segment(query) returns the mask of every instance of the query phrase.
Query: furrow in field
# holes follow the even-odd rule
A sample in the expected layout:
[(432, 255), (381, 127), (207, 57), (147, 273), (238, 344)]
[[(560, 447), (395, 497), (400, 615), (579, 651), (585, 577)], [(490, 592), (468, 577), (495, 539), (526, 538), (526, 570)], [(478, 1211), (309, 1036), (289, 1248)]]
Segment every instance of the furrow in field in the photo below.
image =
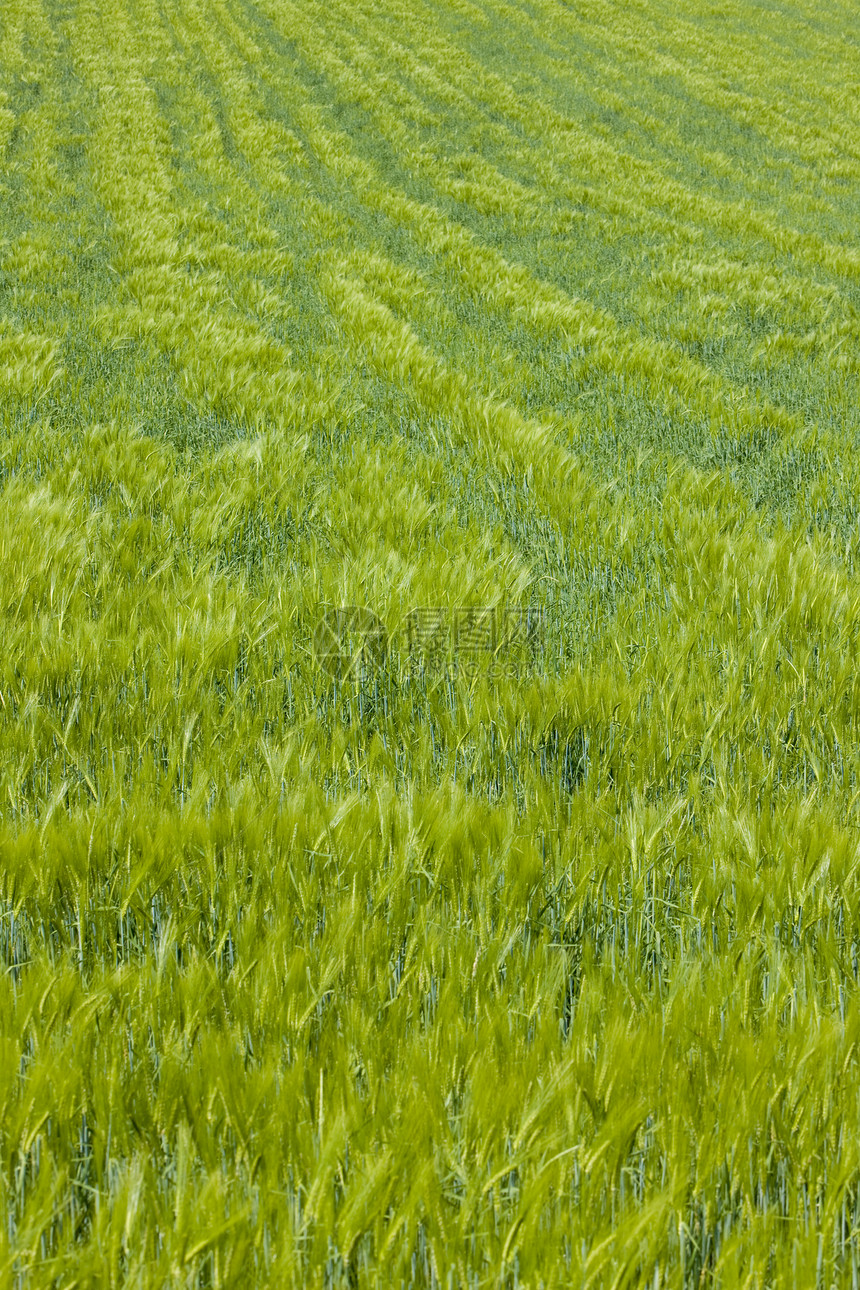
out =
[[(517, 471), (525, 471), (531, 459), (528, 453), (535, 452), (554, 471), (562, 469), (567, 456), (547, 438), (552, 432), (545, 427), (531, 426), (511, 409), (505, 409), (498, 405), (499, 421), (496, 432), (503, 437), (483, 446), (492, 455), (504, 450), (508, 421), (518, 429), (511, 428), (511, 466), (515, 460)], [(375, 322), (383, 321), (383, 330), (392, 332), (393, 338), (385, 351), (392, 363), (390, 373), (399, 381), (411, 365), (420, 384), (424, 361), (407, 326), (398, 322), (386, 307), (370, 299), (363, 290), (361, 298), (350, 310), (353, 321), (350, 330), (357, 338), (361, 336), (361, 308), (368, 305), (367, 321), (373, 336)], [(348, 286), (344, 296), (344, 281), (337, 268), (351, 239), (349, 224), (332, 209), (310, 195), (303, 195), (297, 190), (294, 197), (308, 218), (316, 218), (325, 230), (327, 220), (333, 234), (340, 232), (342, 236), (337, 256), (330, 252), (320, 256), (326, 273), (320, 280), (321, 288), (336, 299), (338, 310), (342, 311), (349, 294)], [(451, 373), (442, 378), (445, 393), (437, 391), (434, 410), (444, 411), (446, 397), (450, 395), (454, 412), (466, 396), (468, 382)], [(229, 69), (222, 62), (219, 68), (223, 84), (235, 87), (235, 98), (246, 103), (253, 87), (235, 79), (241, 68)], [(400, 268), (407, 275), (401, 282), (401, 301), (423, 297), (421, 279)], [(331, 166), (331, 141), (318, 130), (309, 135), (321, 160)], [(299, 108), (297, 112), (305, 131), (313, 131), (314, 113), (310, 108)], [(231, 94), (231, 119), (244, 148), (248, 144), (240, 123), (232, 113), (234, 98)], [(377, 268), (397, 274), (398, 266), (376, 256)], [(272, 182), (277, 190), (279, 170), (271, 168)], [(487, 425), (487, 411), (477, 413), (477, 420)], [(403, 345), (403, 360), (396, 359), (399, 340)], [(424, 381), (428, 393), (433, 385), (433, 376)], [(260, 167), (260, 182), (267, 172)], [(398, 342), (397, 331), (402, 327), (402, 333)]]
[[(402, 129), (398, 129), (392, 117), (380, 122), (384, 132), (398, 144), (405, 154), (404, 160), (411, 162), (418, 173), (426, 173), (431, 182), (438, 181), (438, 169), (431, 164), (425, 164), (425, 158), (409, 148), (409, 144)], [(312, 48), (315, 55), (327, 64), (334, 82), (338, 84), (338, 78), (342, 78), (353, 95), (361, 95), (361, 88), (349, 65), (329, 52), (324, 42), (318, 41)], [(655, 348), (653, 368), (664, 367), (671, 378), (677, 375), (677, 366), (683, 367), (688, 360), (676, 358), (669, 347), (658, 343)], [(688, 371), (697, 373), (693, 380), (698, 386), (716, 391), (720, 388), (721, 380), (700, 365), (693, 364)], [(488, 202), (495, 200), (492, 189), (485, 189)], [(638, 343), (639, 347), (647, 348), (649, 341), (643, 337)], [(507, 208), (511, 209), (510, 203), (517, 200), (515, 195), (510, 195)], [(480, 192), (480, 185), (472, 184), (472, 192)], [(341, 131), (339, 136), (344, 142), (344, 148), (349, 146)], [(612, 344), (618, 343), (619, 337), (615, 334), (612, 338)], [(362, 168), (358, 164), (355, 169), (358, 174)], [(691, 383), (688, 377), (684, 383), (689, 387)], [(371, 106), (371, 96), (367, 100), (367, 107)]]
[(0, 155), (4, 155), (15, 125), (15, 113), (10, 110), (10, 94), (3, 84), (17, 68), (17, 63), (20, 56), (18, 32), (8, 17), (3, 17), (0, 29), (0, 87)]
[[(348, 23), (357, 21), (352, 9), (324, 46), (315, 49), (316, 57), (330, 60), (338, 47), (344, 51), (331, 72), (332, 80), (350, 100), (363, 103), (374, 116), (382, 133), (396, 144), (408, 172), (425, 174), (438, 191), (472, 204), (476, 211), (516, 214), (516, 226), (550, 230), (554, 236), (571, 226), (596, 233), (592, 216), (586, 226), (582, 204), (610, 220), (599, 228), (605, 238), (614, 238), (622, 230), (640, 233), (645, 229), (670, 240), (687, 255), (689, 244), (701, 240), (702, 230), (693, 224), (686, 225), (613, 191), (574, 184), (542, 145), (525, 150), (517, 133), (485, 120), (480, 129), (481, 138), (495, 138), (506, 158), (523, 157), (518, 167), (540, 182), (538, 187), (532, 183), (519, 196), (515, 185), (472, 152), (453, 161), (441, 159), (404, 128), (398, 108), (386, 88), (397, 83), (391, 75), (392, 63), (398, 64), (399, 44), (382, 41), (371, 20), (363, 24), (361, 45), (347, 34)], [(650, 331), (659, 326), (666, 333), (664, 338), (686, 345), (710, 334), (707, 313), (696, 315), (700, 322), (688, 318), (680, 331), (670, 320), (664, 321), (652, 294), (640, 309), (636, 296), (623, 300), (626, 313), (635, 308)], [(822, 307), (822, 295), (832, 309), (834, 287), (824, 291), (785, 269), (780, 275), (790, 293), (804, 292), (805, 306), (815, 317)], [(481, 117), (463, 94), (434, 74), (433, 84), (424, 88), (434, 95), (442, 84), (466, 117)], [(790, 314), (771, 293), (755, 303), (779, 316)], [(366, 44), (373, 44), (380, 52), (375, 61), (367, 58)], [(783, 331), (796, 325), (793, 316), (786, 316)], [(576, 213), (571, 215), (565, 203), (575, 203)], [(750, 266), (750, 282), (756, 281), (755, 266)], [(804, 335), (809, 328), (808, 318), (803, 324)], [(383, 110), (387, 100), (392, 103), (389, 111)], [(669, 298), (664, 311), (672, 312)], [(667, 249), (665, 259), (676, 258)]]
[[(637, 35), (642, 56), (677, 77), (680, 82), (740, 121), (769, 137), (775, 145), (791, 148), (811, 167), (829, 176), (857, 174), (860, 155), (850, 133), (846, 134), (841, 124), (857, 110), (851, 82), (856, 83), (856, 62), (838, 17), (828, 37), (819, 39), (806, 27), (790, 45), (767, 38), (751, 41), (749, 30), (725, 33), (704, 32), (693, 16), (680, 12), (668, 35), (656, 14), (649, 33), (636, 32), (627, 38), (631, 48)], [(731, 72), (748, 83), (741, 89), (731, 84)], [(772, 86), (775, 92), (769, 97), (759, 92), (761, 86)]]
[[(611, 44), (602, 39), (597, 25), (573, 19), (570, 12), (556, 12), (557, 22), (550, 22), (547, 8), (539, 15), (510, 7), (495, 12), (498, 34), (491, 49), (496, 63), (501, 44), (522, 50), (518, 63), (517, 87), (522, 95), (562, 102), (575, 83), (579, 100), (591, 119), (591, 129), (607, 140), (617, 139), (621, 130), (629, 134), (634, 123), (639, 127), (635, 137), (639, 146), (650, 150), (654, 141), (669, 149), (676, 162), (691, 153), (689, 142), (678, 126), (678, 100), (661, 89), (657, 76), (671, 83), (673, 72), (661, 50), (642, 47), (648, 32), (643, 29), (644, 15), (607, 10), (605, 20), (614, 35)], [(718, 135), (706, 154), (698, 150), (692, 157), (710, 182), (722, 178), (761, 190), (769, 203), (777, 193), (781, 208), (787, 206), (806, 220), (819, 200), (809, 187), (820, 171), (816, 161), (796, 162), (780, 156), (782, 181), (771, 191), (759, 165), (739, 170), (736, 158), (720, 149)], [(683, 102), (687, 108), (699, 105), (689, 86)], [(786, 192), (785, 180), (792, 174), (799, 190)], [(755, 124), (749, 121), (755, 106), (742, 121), (745, 127)], [(612, 121), (604, 122), (601, 118), (612, 110)], [(822, 211), (831, 211), (829, 203), (823, 202)], [(652, 103), (654, 93), (659, 95), (659, 103)], [(571, 66), (571, 50), (576, 52)]]
[[(778, 279), (784, 288), (783, 294), (769, 290), (757, 296), (755, 285), (762, 275), (761, 267), (749, 263), (746, 270), (746, 279), (742, 286), (743, 298), (756, 308), (765, 307), (776, 315), (787, 314), (786, 327), (799, 326), (793, 310), (783, 309), (783, 300), (802, 300), (804, 308), (803, 334), (807, 334), (811, 322), (823, 312), (831, 314), (838, 301), (838, 292), (831, 283), (825, 287), (793, 272), (782, 271)], [(548, 195), (555, 194), (579, 203), (585, 197), (580, 188), (570, 184), (552, 159), (545, 159), (545, 150), (536, 145), (529, 153), (529, 164), (541, 185), (528, 190), (528, 198), (518, 201), (514, 191), (506, 203), (497, 202), (498, 209), (511, 211), (514, 202), (519, 220), (534, 221), (537, 229), (551, 221), (541, 213), (546, 204)], [(640, 232), (649, 227), (656, 233), (668, 234), (672, 240), (688, 240), (696, 230), (694, 225), (686, 227), (668, 222), (661, 227), (654, 223), (654, 212), (648, 203), (633, 204), (616, 197), (616, 210), (624, 210), (632, 226), (637, 225)], [(651, 282), (647, 306), (642, 305), (640, 315), (651, 331), (660, 326), (659, 308), (654, 298), (654, 287), (660, 283), (659, 274), (656, 282)], [(352, 68), (358, 59), (351, 46), (339, 72), (353, 95), (357, 92)], [(375, 94), (379, 103), (384, 102), (385, 75), (382, 62), (376, 64)], [(507, 155), (515, 154), (521, 146), (521, 141), (509, 132)], [(691, 339), (695, 331), (695, 323), (687, 321), (683, 339)], [(389, 132), (390, 126), (379, 109), (376, 115), (383, 129)], [(597, 190), (591, 190), (605, 201), (607, 210), (612, 209), (611, 203)], [(845, 319), (851, 312), (846, 303), (840, 310)], [(553, 201), (546, 211), (559, 210)], [(346, 37), (340, 33), (339, 40), (344, 43)], [(612, 236), (612, 231), (606, 228), (606, 236)], [(731, 287), (741, 286), (735, 279)], [(707, 332), (707, 323), (703, 322), (703, 331)]]
[[(704, 415), (712, 417), (714, 398), (718, 409), (721, 397), (725, 408), (726, 399), (737, 398), (736, 392), (723, 392), (724, 379), (718, 372), (714, 374), (712, 368), (704, 368), (693, 361), (693, 365), (680, 373), (680, 386), (694, 387), (693, 406), (704, 411)], [(634, 368), (644, 372), (648, 381), (653, 381), (656, 371), (658, 381), (664, 380), (667, 371), (671, 380), (679, 376), (675, 356), (678, 350), (673, 345), (667, 352), (664, 342), (659, 342), (649, 354), (649, 343), (647, 339), (643, 342), (635, 342), (630, 346)], [(795, 445), (801, 446), (809, 438), (804, 418), (795, 414), (787, 414), (777, 406), (775, 410), (776, 420), (782, 422), (781, 430), (783, 441), (781, 451), (788, 454), (795, 450)], [(745, 400), (742, 394), (739, 402), (746, 405), (741, 414), (741, 421), (745, 415), (749, 424), (755, 424), (756, 418), (761, 417), (763, 423), (767, 421), (770, 410), (774, 408), (773, 399), (765, 395)], [(666, 326), (669, 333), (685, 343), (701, 334), (703, 328), (707, 337), (713, 324), (708, 322), (707, 315), (701, 316), (702, 321), (697, 324), (685, 322), (680, 328), (673, 322), (670, 311)], [(619, 356), (619, 368), (628, 369), (627, 356), (628, 351), (615, 332), (610, 339)], [(827, 441), (827, 452), (836, 452), (839, 446), (831, 431), (822, 432), (816, 428), (813, 435)], [(832, 291), (822, 288), (819, 298), (821, 312), (826, 315), (832, 304)], [(715, 317), (719, 318), (719, 300), (712, 302), (706, 298), (702, 306)], [(369, 172), (365, 162), (353, 162), (353, 174), (360, 179)], [(805, 289), (805, 301), (811, 303), (816, 297), (816, 289), (810, 286)], [(838, 311), (843, 317), (850, 316), (851, 310), (844, 307)], [(768, 362), (772, 368), (775, 351), (771, 351)], [(789, 291), (797, 280), (789, 278)], [(704, 410), (708, 403), (712, 404), (710, 412)], [(688, 360), (682, 356), (681, 365), (686, 365)], [(350, 85), (351, 92), (356, 93), (355, 86)], [(809, 331), (805, 326), (801, 336)], [(731, 423), (731, 412), (726, 420)], [(763, 303), (759, 299), (756, 309)], [(779, 389), (778, 381), (773, 388)], [(762, 346), (759, 340), (755, 346)], [(709, 390), (714, 392), (709, 398)], [(780, 328), (783, 333), (788, 329)], [(753, 354), (750, 360), (755, 361)]]
[[(14, 149), (9, 169), (8, 228), (11, 237), (0, 242), (0, 267), (5, 285), (0, 320), (0, 382), (11, 400), (31, 403), (31, 410), (64, 380), (63, 345), (64, 322), (59, 316), (61, 308), (74, 307), (80, 297), (72, 260), (66, 244), (67, 224), (63, 208), (75, 188), (61, 164), (63, 150), (70, 147), (73, 136), (57, 85), (58, 49), (42, 5), (36, 0), (31, 0), (17, 8), (5, 35), (0, 61), (4, 67), (16, 69), (18, 110), (13, 113)], [(15, 403), (10, 401), (4, 411), (14, 410)]]
[[(152, 337), (160, 348), (172, 354), (191, 397), (203, 400), (221, 413), (253, 426), (262, 422), (296, 428), (303, 400), (319, 415), (331, 411), (331, 397), (305, 374), (292, 367), (288, 350), (238, 309), (231, 306), (218, 279), (198, 283), (187, 273), (177, 234), (193, 213), (176, 208), (166, 159), (170, 154), (169, 128), (159, 113), (141, 70), (143, 66), (122, 11), (116, 11), (109, 29), (84, 18), (76, 48), (76, 58), (99, 93), (102, 110), (94, 146), (97, 191), (114, 224), (119, 240), (114, 266), (132, 304), (100, 310), (96, 325), (117, 343), (135, 337)], [(272, 243), (259, 248), (280, 271), (289, 273), (290, 256)]]
[[(795, 180), (809, 182), (823, 174), (827, 178), (844, 177), (857, 172), (858, 155), (849, 138), (835, 121), (846, 118), (854, 105), (848, 84), (853, 66), (848, 58), (840, 65), (841, 42), (835, 30), (831, 40), (819, 44), (817, 62), (809, 45), (789, 48), (788, 53), (769, 42), (762, 48), (745, 33), (730, 38), (724, 28), (707, 30), (707, 34), (680, 9), (669, 27), (654, 16), (607, 4), (601, 14), (584, 21), (541, 0), (528, 15), (518, 10), (515, 22), (542, 46), (550, 39), (557, 59), (574, 39), (578, 50), (597, 51), (590, 65), (611, 95), (610, 85), (624, 84), (627, 92), (616, 104), (624, 115), (637, 113), (636, 98), (658, 85), (658, 78), (685, 88), (687, 102), (719, 110), (732, 123), (753, 131), (774, 149), (789, 154), (786, 161)], [(774, 188), (771, 195), (800, 209), (800, 194)], [(596, 45), (601, 24), (612, 30), (612, 44)], [(651, 118), (656, 132), (672, 128), (665, 116)], [(729, 88), (733, 73), (755, 89)], [(797, 56), (800, 48), (816, 73), (807, 73)], [(724, 157), (732, 173), (738, 173), (739, 158)], [(760, 89), (767, 84), (779, 88), (775, 95), (765, 96)], [(826, 77), (816, 74), (823, 65), (829, 70)]]
[(574, 166), (579, 172), (606, 182), (606, 177), (635, 190), (642, 201), (730, 235), (756, 233), (781, 254), (791, 254), (812, 265), (819, 265), (838, 277), (856, 278), (860, 273), (860, 256), (852, 248), (835, 245), (812, 233), (804, 233), (771, 216), (752, 202), (726, 201), (701, 194), (663, 174), (659, 168), (588, 133), (573, 118), (529, 97), (519, 95), (496, 73), (489, 70), (463, 48), (456, 49), (436, 33), (431, 12), (420, 6), (398, 6), (394, 6), (412, 43), (438, 64), (455, 87), (467, 93), (481, 112), (502, 114), (533, 136), (542, 140), (558, 161)]
[[(359, 294), (348, 311), (352, 320), (350, 331), (359, 339), (361, 335), (362, 309), (367, 309), (365, 320), (373, 337), (381, 324), (383, 332), (393, 333), (383, 348), (391, 367), (382, 363), (381, 370), (400, 381), (408, 371), (429, 395), (434, 384), (433, 363), (424, 357), (407, 327), (398, 323), (386, 307), (372, 300), (359, 288)], [(534, 452), (541, 460), (549, 454), (548, 463), (552, 471), (561, 470), (564, 454), (547, 439), (547, 429), (533, 426), (528, 430), (520, 417), (508, 410), (504, 421), (511, 420), (511, 466), (523, 473), (531, 460), (529, 453)], [(455, 415), (466, 396), (467, 382), (445, 373), (433, 401), (433, 411), (445, 411), (447, 398), (451, 398), (451, 410)], [(322, 289), (334, 297), (340, 313), (351, 297), (350, 283), (344, 281), (336, 271), (321, 280)], [(329, 218), (335, 232), (337, 216), (322, 204), (305, 198), (306, 209), (321, 219)], [(327, 165), (331, 162), (329, 142), (318, 132), (311, 136), (320, 157)], [(503, 449), (508, 427), (503, 430), (501, 420), (495, 430), (502, 437), (483, 445), (491, 457)], [(230, 77), (223, 62), (219, 69), (224, 84), (232, 84), (238, 69), (234, 68)], [(311, 128), (312, 114), (300, 108), (298, 114), (305, 129)], [(476, 423), (483, 423), (485, 436), (488, 428), (488, 414), (486, 410), (477, 414)], [(239, 89), (237, 96), (243, 102), (251, 89), (247, 84)], [(399, 347), (403, 350), (401, 358), (397, 358)], [(348, 240), (348, 227), (342, 230)], [(325, 260), (333, 261), (330, 254)]]
[(441, 257), (465, 289), (494, 308), (511, 312), (544, 335), (558, 335), (582, 348), (586, 361), (598, 369), (644, 378), (650, 393), (656, 400), (668, 400), (669, 409), (677, 408), (678, 400), (710, 419), (714, 426), (724, 423), (742, 431), (766, 424), (796, 434), (803, 428), (799, 419), (766, 401), (751, 402), (744, 391), (730, 388), (717, 374), (667, 344), (653, 341), (624, 328), (606, 311), (536, 279), (525, 267), (507, 261), (498, 251), (477, 239), (469, 230), (436, 209), (381, 184), (373, 167), (355, 156), (345, 135), (315, 123), (321, 114), (302, 109), (303, 124), (327, 165), (353, 183), (361, 199), (387, 214), (396, 224), (409, 226), (413, 239)]

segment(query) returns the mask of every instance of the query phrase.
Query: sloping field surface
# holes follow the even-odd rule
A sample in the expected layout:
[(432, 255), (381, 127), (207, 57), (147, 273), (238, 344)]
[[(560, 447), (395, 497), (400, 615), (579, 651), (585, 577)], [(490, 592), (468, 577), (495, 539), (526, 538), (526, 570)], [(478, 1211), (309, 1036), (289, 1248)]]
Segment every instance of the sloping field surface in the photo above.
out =
[(860, 1275), (860, 683), (860, 15), (848, 0), (639, 0), (2, 0), (0, 41), (0, 1284), (14, 1286), (857, 1286)]

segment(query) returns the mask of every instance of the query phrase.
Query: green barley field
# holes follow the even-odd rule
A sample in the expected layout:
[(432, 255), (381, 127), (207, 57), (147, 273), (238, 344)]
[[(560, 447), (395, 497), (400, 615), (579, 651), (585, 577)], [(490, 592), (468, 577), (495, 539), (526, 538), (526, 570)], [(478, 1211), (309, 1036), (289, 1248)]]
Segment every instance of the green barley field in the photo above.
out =
[(850, 0), (1, 0), (0, 62), (0, 1285), (14, 1287), (858, 1287), (860, 1260), (860, 9)]

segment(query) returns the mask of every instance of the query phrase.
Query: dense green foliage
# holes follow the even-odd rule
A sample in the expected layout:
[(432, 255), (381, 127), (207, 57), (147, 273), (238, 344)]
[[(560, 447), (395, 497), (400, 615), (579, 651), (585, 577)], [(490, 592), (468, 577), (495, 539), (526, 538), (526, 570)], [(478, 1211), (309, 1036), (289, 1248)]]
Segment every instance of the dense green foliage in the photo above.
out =
[[(860, 689), (857, 672), (860, 589), (860, 16), (849, 0), (639, 0), (3, 0), (0, 35), (0, 1283), (17, 1285), (856, 1286), (860, 1275)], [(411, 651), (398, 625), (423, 607), (526, 606), (533, 629), (525, 647), (488, 659)], [(314, 658), (314, 632), (327, 606), (365, 605), (385, 623), (391, 646), (338, 677)]]

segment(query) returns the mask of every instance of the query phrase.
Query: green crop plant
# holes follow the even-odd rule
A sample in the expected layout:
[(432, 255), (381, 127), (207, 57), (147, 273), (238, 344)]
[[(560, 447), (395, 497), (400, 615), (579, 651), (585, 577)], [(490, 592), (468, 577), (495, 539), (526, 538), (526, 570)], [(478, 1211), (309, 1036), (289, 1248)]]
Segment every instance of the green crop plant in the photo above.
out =
[[(770, 4), (591, 0), (4, 0), (0, 24), (0, 1285), (23, 1286), (850, 1286), (860, 1280), (860, 360), (858, 13), (842, 0)], [(453, 624), (519, 624), (481, 644)], [(321, 623), (352, 625), (326, 654)]]

